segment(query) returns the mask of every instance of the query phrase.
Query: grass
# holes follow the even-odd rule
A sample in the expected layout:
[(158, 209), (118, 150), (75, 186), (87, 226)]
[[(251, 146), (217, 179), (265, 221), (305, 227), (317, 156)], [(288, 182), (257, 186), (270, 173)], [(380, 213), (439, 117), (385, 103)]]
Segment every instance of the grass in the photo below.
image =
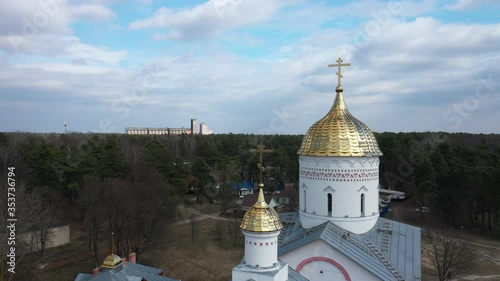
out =
[(208, 219), (196, 222), (195, 229), (195, 238), (193, 244), (191, 238), (191, 225), (190, 223), (171, 228), (168, 233), (168, 242), (166, 247), (156, 249), (144, 255), (146, 260), (151, 261), (151, 265), (161, 268), (165, 270), (165, 276), (182, 279), (184, 281), (198, 281), (202, 275), (204, 280), (228, 280), (231, 276), (231, 270), (242, 258), (244, 253), (243, 236), (239, 230), (237, 235), (236, 244), (234, 244), (234, 237), (231, 232), (232, 222), (224, 221), (220, 221), (223, 237), (220, 241), (216, 241), (217, 236), (215, 232), (217, 223), (217, 220)]
[(199, 207), (196, 207), (200, 205), (196, 205), (192, 206), (202, 213), (207, 214), (211, 214), (215, 213), (220, 212), (220, 206), (215, 204), (204, 204)]

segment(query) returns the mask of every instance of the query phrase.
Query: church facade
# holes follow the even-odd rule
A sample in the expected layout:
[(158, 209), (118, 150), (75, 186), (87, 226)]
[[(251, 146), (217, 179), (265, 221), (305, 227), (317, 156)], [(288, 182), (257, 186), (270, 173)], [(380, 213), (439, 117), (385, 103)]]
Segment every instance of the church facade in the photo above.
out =
[[(339, 58), (336, 64), (328, 65), (338, 67), (338, 83), (335, 100), (331, 109), (325, 116), (312, 125), (306, 134), (299, 150), (299, 212), (281, 213), (277, 222), (275, 214), (262, 212), (255, 216), (256, 205), (265, 209), (270, 207), (258, 201), (245, 215), (241, 227), (245, 236), (245, 257), (233, 270), (233, 281), (262, 280), (312, 280), (316, 281), (327, 280), (400, 280), (421, 280), (421, 233), (419, 228), (379, 217), (379, 158), (382, 154), (373, 133), (368, 126), (353, 116), (348, 110), (344, 101), (341, 82), (342, 74), (342, 66), (350, 66)], [(248, 226), (265, 223), (280, 227), (248, 228)]]

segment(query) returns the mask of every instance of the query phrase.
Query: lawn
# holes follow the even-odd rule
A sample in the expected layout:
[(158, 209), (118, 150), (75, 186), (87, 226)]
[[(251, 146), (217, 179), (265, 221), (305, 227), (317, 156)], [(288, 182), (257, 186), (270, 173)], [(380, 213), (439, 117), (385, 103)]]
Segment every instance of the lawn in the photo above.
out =
[[(236, 240), (234, 238), (234, 226), (233, 222), (227, 221), (220, 221), (209, 219), (197, 221), (195, 225), (195, 234), (194, 241), (192, 241), (192, 225), (189, 223), (174, 227), (167, 230), (166, 240), (168, 241), (166, 247), (160, 247), (143, 255), (144, 259), (154, 266), (161, 268), (165, 270), (165, 275), (172, 278), (178, 278), (184, 281), (213, 280), (229, 280), (231, 276), (231, 269), (241, 261), (244, 253), (244, 249), (243, 236), (238, 228), (236, 229), (237, 233)], [(218, 223), (221, 230), (221, 235), (215, 234)], [(218, 237), (223, 239), (217, 241)]]

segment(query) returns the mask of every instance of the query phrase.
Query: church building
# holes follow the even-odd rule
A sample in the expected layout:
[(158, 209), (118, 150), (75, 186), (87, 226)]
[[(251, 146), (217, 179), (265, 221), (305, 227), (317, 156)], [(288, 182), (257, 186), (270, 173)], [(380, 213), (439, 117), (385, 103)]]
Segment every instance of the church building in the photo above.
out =
[[(421, 280), (421, 233), (420, 228), (389, 220), (379, 216), (379, 157), (383, 155), (370, 128), (351, 114), (345, 104), (341, 82), (342, 77), (342, 66), (351, 66), (339, 58), (336, 64), (328, 65), (338, 67), (338, 84), (332, 108), (325, 116), (312, 125), (304, 137), (299, 152), (299, 212), (282, 213), (278, 216), (274, 210), (267, 205), (263, 198), (261, 181), (257, 202), (244, 216), (241, 228), (245, 236), (245, 255), (240, 264), (233, 268), (233, 281), (265, 280), (282, 281), (290, 280), (333, 281), (356, 281), (383, 280), (414, 281)], [(261, 162), (262, 167), (262, 153), (266, 151), (260, 146)]]

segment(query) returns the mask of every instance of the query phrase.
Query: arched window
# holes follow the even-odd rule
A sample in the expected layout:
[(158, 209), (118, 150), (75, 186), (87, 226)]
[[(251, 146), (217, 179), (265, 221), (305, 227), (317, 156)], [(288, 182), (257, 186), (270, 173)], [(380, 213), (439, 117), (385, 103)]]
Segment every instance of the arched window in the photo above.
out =
[(304, 213), (306, 210), (306, 201), (307, 203), (306, 196), (306, 191), (304, 188), (303, 194), (304, 192), (304, 196), (302, 197), (304, 197), (303, 201), (304, 205), (303, 204), (304, 208)]
[(327, 203), (328, 205), (327, 204), (328, 208), (328, 216), (332, 216), (332, 194), (330, 193), (329, 192), (327, 196), (328, 200)]
[(365, 193), (361, 194), (361, 216), (364, 216), (365, 214), (365, 194), (363, 194)]

